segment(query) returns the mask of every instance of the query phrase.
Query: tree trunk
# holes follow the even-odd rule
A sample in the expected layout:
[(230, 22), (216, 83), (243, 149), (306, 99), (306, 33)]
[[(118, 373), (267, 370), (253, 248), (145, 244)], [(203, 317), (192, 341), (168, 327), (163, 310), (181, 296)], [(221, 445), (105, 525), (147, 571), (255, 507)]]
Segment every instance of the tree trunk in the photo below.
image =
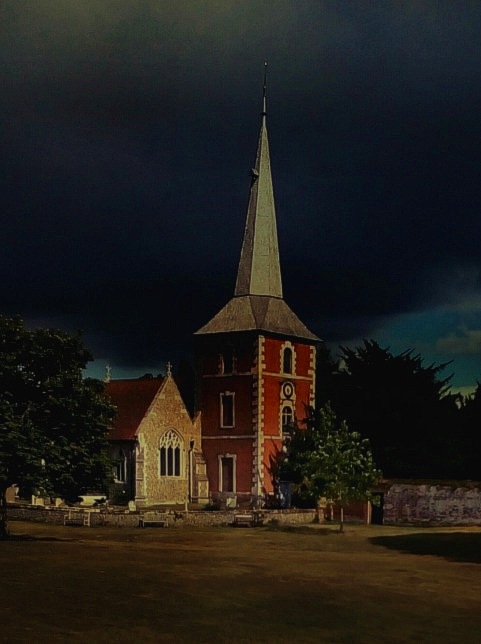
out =
[(340, 507), (340, 518), (339, 533), (343, 533), (344, 527), (344, 509), (342, 505)]
[(0, 539), (4, 539), (9, 537), (9, 533), (7, 521), (7, 509), (6, 488), (2, 488), (0, 491), (1, 495), (0, 496)]

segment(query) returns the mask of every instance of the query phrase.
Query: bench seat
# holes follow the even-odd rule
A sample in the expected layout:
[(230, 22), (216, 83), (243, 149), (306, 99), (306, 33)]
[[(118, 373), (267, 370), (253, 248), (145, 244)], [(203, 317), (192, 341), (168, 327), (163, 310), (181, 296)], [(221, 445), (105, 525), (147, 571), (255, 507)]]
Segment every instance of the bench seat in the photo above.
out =
[(168, 527), (169, 524), (168, 519), (168, 514), (159, 512), (147, 512), (139, 517), (139, 527)]
[(85, 526), (90, 527), (90, 515), (89, 513), (69, 511), (68, 514), (64, 515), (64, 526)]
[(236, 527), (244, 526), (251, 527), (256, 527), (262, 525), (264, 517), (262, 513), (255, 511), (251, 512), (247, 512), (239, 513), (234, 514), (233, 526)]

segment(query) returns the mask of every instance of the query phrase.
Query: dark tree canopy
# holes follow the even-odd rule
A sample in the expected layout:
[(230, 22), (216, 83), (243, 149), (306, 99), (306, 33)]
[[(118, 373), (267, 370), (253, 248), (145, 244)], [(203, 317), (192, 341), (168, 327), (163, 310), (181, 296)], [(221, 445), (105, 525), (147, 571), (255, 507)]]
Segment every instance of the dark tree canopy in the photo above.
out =
[(449, 377), (440, 376), (448, 364), (424, 366), (422, 357), (409, 350), (396, 355), (372, 340), (365, 340), (362, 346), (352, 349), (341, 347), (341, 360), (339, 369), (324, 369), (323, 379), (318, 382), (318, 391), (323, 391), (323, 396), (329, 399), (338, 414), (370, 440), (376, 462), (387, 477), (422, 477), (426, 478), (467, 477), (464, 440), (460, 433), (459, 396), (449, 393)]
[(459, 423), (459, 439), (463, 449), (464, 459), (464, 466), (467, 472), (467, 477), (477, 480), (481, 480), (481, 385), (478, 381), (475, 392), (470, 396), (465, 397), (462, 402), (459, 413), (460, 418)]
[(83, 378), (82, 371), (92, 358), (79, 336), (52, 329), (26, 329), (21, 319), (0, 316), (0, 490), (4, 500), (6, 488), (13, 484), (19, 485), (23, 493), (55, 494), (69, 500), (89, 489), (105, 489), (110, 473), (110, 465), (107, 453), (107, 432), (115, 410), (103, 393), (103, 385), (99, 381)]

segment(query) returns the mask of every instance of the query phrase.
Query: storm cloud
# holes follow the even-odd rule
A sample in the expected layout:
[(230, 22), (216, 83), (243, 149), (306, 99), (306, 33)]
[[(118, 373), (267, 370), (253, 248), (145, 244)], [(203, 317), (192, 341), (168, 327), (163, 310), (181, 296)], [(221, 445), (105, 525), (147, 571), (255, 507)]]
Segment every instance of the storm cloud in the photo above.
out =
[(21, 313), (29, 322), (82, 330), (96, 357), (133, 370), (190, 353), (192, 334), (232, 296), (258, 129), (264, 59), (269, 61), (268, 120), (285, 298), (303, 321), (318, 335), (333, 344), (372, 335), (399, 317), (476, 300), (466, 321), (460, 310), (451, 330), (433, 331), (432, 349), (459, 352), (456, 337), (477, 338), (481, 324), (480, 290), (481, 120), (480, 7), (478, 3), (426, 2), (336, 2), (264, 0), (174, 2), (6, 0), (0, 3), (0, 52), (5, 79), (1, 102), (2, 132), (0, 296), (4, 313)]

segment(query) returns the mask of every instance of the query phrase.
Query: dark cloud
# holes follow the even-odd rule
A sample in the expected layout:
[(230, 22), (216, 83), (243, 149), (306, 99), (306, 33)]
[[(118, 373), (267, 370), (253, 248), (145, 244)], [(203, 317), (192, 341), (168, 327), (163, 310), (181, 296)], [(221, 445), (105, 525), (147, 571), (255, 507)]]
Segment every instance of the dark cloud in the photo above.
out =
[(263, 60), (269, 59), (269, 128), (286, 299), (319, 336), (334, 341), (371, 334), (383, 318), (449, 301), (454, 292), (479, 293), (480, 283), (449, 276), (479, 272), (480, 205), (481, 79), (479, 40), (481, 9), (477, 3), (428, 2), (358, 3), (276, 0), (169, 2), (27, 0), (0, 4), (0, 52), (4, 74), (1, 152), (4, 163), (0, 183), (2, 252), (0, 293), (4, 311), (85, 330), (96, 354), (135, 367), (190, 348), (191, 335), (232, 295), (244, 221), (250, 169), (255, 151)]

